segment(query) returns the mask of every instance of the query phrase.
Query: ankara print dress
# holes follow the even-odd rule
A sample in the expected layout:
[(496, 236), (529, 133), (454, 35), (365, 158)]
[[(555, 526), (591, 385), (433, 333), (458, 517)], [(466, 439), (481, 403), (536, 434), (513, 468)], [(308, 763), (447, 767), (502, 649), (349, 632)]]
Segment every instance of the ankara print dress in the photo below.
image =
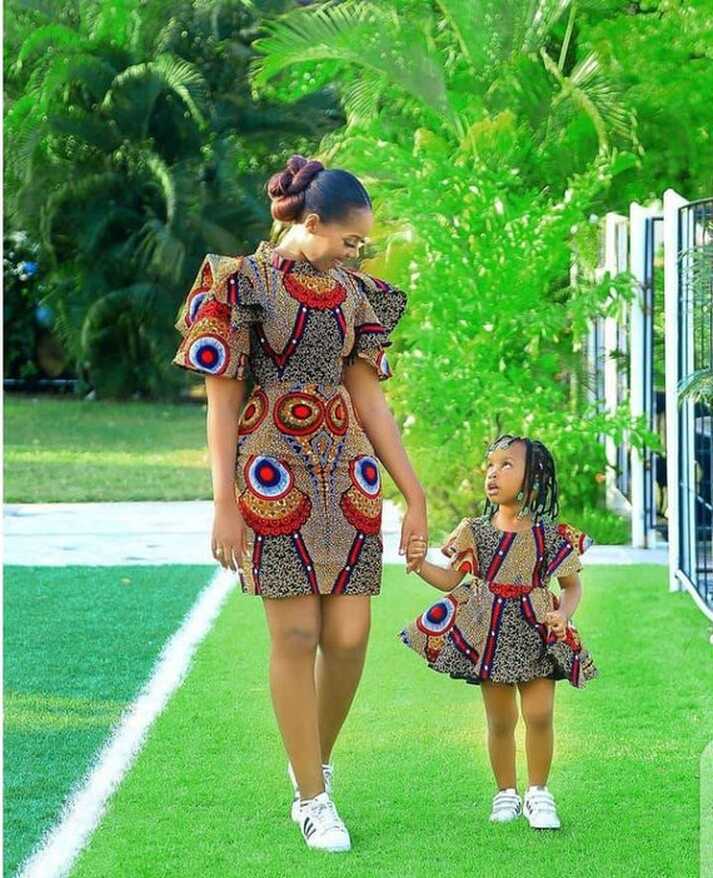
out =
[(548, 586), (552, 577), (562, 577), (579, 572), (582, 568), (580, 557), (593, 542), (590, 537), (569, 525), (541, 521), (524, 532), (502, 531), (494, 527), (488, 516), (463, 519), (446, 541), (441, 551), (450, 559), (449, 567), (472, 575), (436, 602), (399, 633), (402, 641), (423, 657), (432, 669), (477, 685), (485, 681), (513, 684), (541, 677), (568, 680), (572, 686), (580, 688), (599, 674), (574, 625), (570, 621), (564, 640), (558, 641), (543, 625), (545, 614), (558, 607), (560, 602)]
[(383, 544), (381, 535), (382, 495), (379, 464), (341, 377), (346, 359), (365, 358), (382, 381), (391, 375), (385, 352), (391, 332), (405, 311), (406, 297), (402, 291), (367, 274), (342, 268), (320, 271), (307, 261), (286, 259), (264, 240), (253, 254), (241, 257), (207, 254), (174, 324), (183, 337), (173, 361), (176, 366), (207, 374), (254, 380), (254, 388), (239, 418), (235, 478), (236, 499), (249, 531), (248, 552), (240, 577), (243, 592), (273, 598), (310, 594), (373, 595), (380, 592)]

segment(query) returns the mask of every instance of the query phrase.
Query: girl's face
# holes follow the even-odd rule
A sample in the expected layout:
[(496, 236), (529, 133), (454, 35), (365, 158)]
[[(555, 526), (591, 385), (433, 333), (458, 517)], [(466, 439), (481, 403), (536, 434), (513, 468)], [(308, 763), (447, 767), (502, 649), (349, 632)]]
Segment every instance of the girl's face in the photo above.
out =
[(299, 241), (302, 251), (308, 260), (319, 269), (325, 271), (335, 267), (342, 261), (358, 257), (361, 249), (373, 225), (373, 215), (371, 209), (360, 209), (351, 211), (342, 222), (323, 223), (317, 214), (309, 214), (299, 226)]
[(521, 441), (516, 441), (506, 448), (498, 448), (488, 453), (485, 483), (485, 488), (488, 499), (492, 502), (499, 505), (515, 504), (518, 492), (522, 489), (525, 475), (526, 449), (525, 443)]

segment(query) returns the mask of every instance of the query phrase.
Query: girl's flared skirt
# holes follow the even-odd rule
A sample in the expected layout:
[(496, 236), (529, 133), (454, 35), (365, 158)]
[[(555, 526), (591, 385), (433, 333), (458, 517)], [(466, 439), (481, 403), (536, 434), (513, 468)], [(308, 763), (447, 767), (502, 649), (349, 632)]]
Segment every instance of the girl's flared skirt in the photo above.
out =
[(545, 615), (558, 607), (558, 598), (547, 588), (500, 585), (475, 578), (444, 595), (398, 634), (403, 642), (421, 656), (433, 670), (473, 684), (487, 682), (515, 684), (542, 677), (558, 680), (566, 679), (573, 687), (581, 688), (599, 673), (575, 626), (570, 622), (563, 640), (548, 632), (544, 624)]

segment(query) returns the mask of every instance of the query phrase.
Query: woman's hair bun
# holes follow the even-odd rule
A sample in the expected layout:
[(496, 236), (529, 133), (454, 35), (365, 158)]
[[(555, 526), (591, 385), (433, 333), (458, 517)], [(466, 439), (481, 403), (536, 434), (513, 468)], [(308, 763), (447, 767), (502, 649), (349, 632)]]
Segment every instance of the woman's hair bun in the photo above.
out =
[(273, 175), (268, 182), (267, 188), (268, 194), (272, 202), (271, 211), (273, 218), (285, 222), (293, 221), (298, 218), (304, 209), (305, 191), (314, 178), (325, 168), (319, 160), (310, 160), (299, 154), (295, 154), (290, 157), (284, 170)]

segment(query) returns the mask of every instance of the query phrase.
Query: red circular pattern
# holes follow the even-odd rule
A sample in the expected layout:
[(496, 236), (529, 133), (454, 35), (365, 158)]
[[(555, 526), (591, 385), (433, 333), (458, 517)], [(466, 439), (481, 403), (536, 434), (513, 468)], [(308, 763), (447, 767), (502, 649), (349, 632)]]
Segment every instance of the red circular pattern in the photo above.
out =
[(289, 272), (283, 276), (283, 286), (290, 295), (302, 304), (318, 310), (326, 310), (334, 308), (342, 304), (346, 298), (346, 290), (340, 283), (332, 283), (331, 279), (326, 279), (313, 275), (305, 274), (301, 276), (297, 273)]
[(345, 435), (349, 426), (349, 416), (347, 406), (341, 394), (338, 394), (330, 400), (326, 407), (327, 421), (328, 426), (331, 432), (336, 435), (341, 436)]
[(303, 392), (291, 392), (279, 397), (275, 402), (273, 412), (274, 421), (279, 430), (285, 434), (295, 436), (306, 436), (315, 432), (324, 424), (325, 410), (322, 401), (316, 396)]
[(241, 416), (238, 429), (238, 435), (242, 436), (254, 433), (266, 417), (269, 405), (268, 398), (262, 389), (258, 388), (252, 394)]

